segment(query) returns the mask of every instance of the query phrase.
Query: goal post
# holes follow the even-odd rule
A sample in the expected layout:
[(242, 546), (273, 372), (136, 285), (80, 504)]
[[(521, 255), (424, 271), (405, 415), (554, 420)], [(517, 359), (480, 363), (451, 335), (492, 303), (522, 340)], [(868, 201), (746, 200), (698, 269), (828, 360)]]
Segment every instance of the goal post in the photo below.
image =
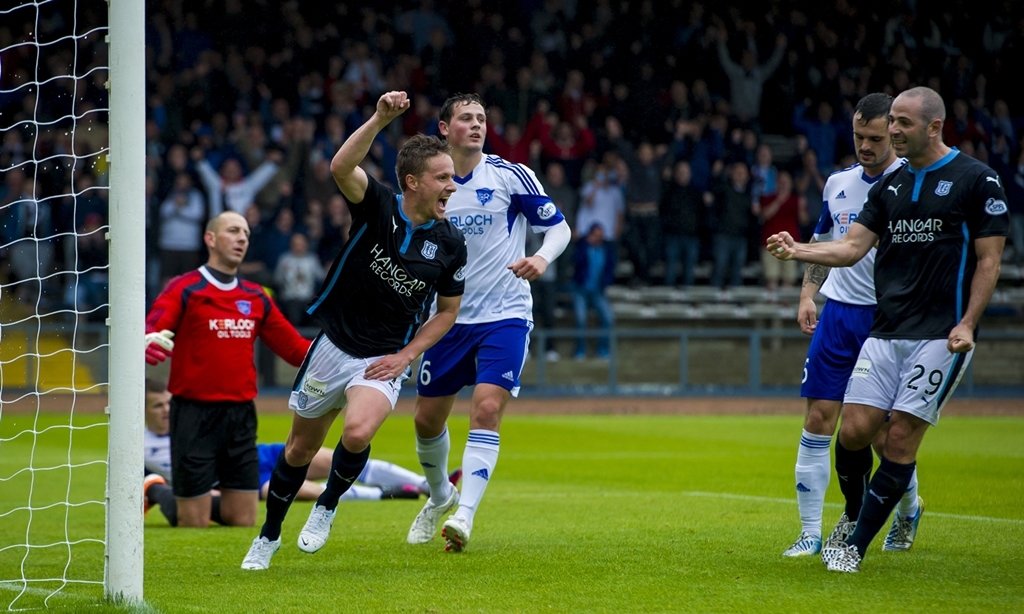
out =
[(111, 174), (110, 223), (110, 368), (108, 466), (106, 477), (106, 551), (103, 590), (107, 599), (120, 602), (142, 602), (142, 444), (145, 368), (143, 343), (145, 308), (145, 3), (137, 0), (110, 0), (110, 152)]
[(144, 360), (145, 274), (145, 3), (139, 0), (108, 0), (110, 189), (109, 210), (109, 335), (108, 458), (106, 500), (106, 540), (104, 593), (108, 600), (123, 602), (141, 602), (143, 595), (143, 540), (142, 489), (145, 364)]

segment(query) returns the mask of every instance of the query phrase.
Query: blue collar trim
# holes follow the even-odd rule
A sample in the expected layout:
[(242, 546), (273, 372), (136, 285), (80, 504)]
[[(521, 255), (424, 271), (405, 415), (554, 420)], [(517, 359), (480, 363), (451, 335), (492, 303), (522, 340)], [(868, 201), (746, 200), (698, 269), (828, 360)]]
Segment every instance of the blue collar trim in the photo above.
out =
[(949, 153), (939, 160), (932, 164), (922, 169), (914, 169), (908, 162), (907, 167), (908, 171), (912, 173), (928, 173), (943, 167), (955, 158), (959, 153), (958, 148), (953, 147)]
[(417, 227), (413, 227), (411, 222), (404, 213), (401, 206), (402, 202), (402, 195), (398, 195), (398, 213), (404, 222), (405, 230), (405, 235), (399, 249), (399, 254), (406, 254), (414, 232), (420, 230), (426, 230), (432, 227), (436, 220), (432, 220)]
[(398, 212), (400, 216), (405, 223), (407, 230), (411, 231), (420, 230), (425, 230), (431, 228), (435, 221), (433, 219), (426, 223), (416, 227), (413, 227), (411, 222), (404, 213), (401, 205), (402, 203), (402, 195), (398, 195), (397, 197), (399, 205), (398, 208)]
[(878, 175), (874, 177), (868, 176), (862, 169), (862, 173), (861, 177), (864, 182), (868, 184), (873, 184), (878, 181), (885, 176), (886, 173), (884, 171)]

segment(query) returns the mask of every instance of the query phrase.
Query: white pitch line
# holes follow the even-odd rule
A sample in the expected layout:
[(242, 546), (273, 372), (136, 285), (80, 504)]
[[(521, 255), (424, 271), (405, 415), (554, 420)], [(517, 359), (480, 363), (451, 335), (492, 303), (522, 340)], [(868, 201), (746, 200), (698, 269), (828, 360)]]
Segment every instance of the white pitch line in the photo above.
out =
[[(683, 491), (683, 495), (696, 497), (719, 498), (789, 504), (796, 504), (795, 499), (789, 499), (748, 495), (728, 493), (719, 493), (699, 491)], [(960, 520), (991, 522), (998, 522), (1024, 525), (1024, 520), (1017, 519), (955, 514), (929, 511), (929, 517), (939, 517)], [(838, 503), (824, 503), (830, 507), (844, 507)]]
[[(499, 496), (509, 498), (559, 499), (577, 495), (582, 496), (593, 496), (607, 498), (634, 498), (648, 496), (668, 496), (679, 495), (695, 497), (728, 499), (792, 505), (796, 504), (795, 498), (791, 499), (729, 493), (721, 493), (701, 491), (662, 491), (654, 492), (615, 490), (589, 494), (559, 492), (531, 493), (527, 492), (505, 493)], [(928, 511), (929, 517), (937, 517), (958, 520), (1005, 523), (1024, 526), (1024, 520), (1018, 519), (956, 514)], [(843, 504), (825, 502), (825, 506), (838, 508), (843, 507)]]

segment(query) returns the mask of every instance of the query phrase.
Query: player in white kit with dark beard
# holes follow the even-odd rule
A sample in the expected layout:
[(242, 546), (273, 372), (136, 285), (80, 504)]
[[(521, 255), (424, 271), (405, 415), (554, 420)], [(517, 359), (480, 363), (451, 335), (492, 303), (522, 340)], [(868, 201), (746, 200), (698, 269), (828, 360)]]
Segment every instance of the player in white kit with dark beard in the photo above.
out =
[[(518, 395), (520, 374), (526, 358), (533, 317), (529, 282), (539, 277), (568, 244), (572, 232), (530, 168), (482, 152), (486, 134), (486, 113), (482, 100), (475, 94), (457, 95), (445, 101), (439, 114), (440, 130), (451, 146), (458, 189), (448, 201), (445, 218), (462, 230), (467, 242), (468, 254), (461, 310), (454, 326), (436, 346), (423, 354), (419, 375), (415, 419), (418, 455), (432, 495), (413, 523), (406, 538), (409, 543), (427, 543), (433, 539), (442, 515), (459, 506), (442, 529), (448, 551), (460, 552), (468, 543), (475, 513), (496, 465), (499, 447), (499, 428), (504, 408), (511, 397)], [(446, 421), (459, 390), (466, 386), (474, 386), (470, 417), (470, 430), (462, 464), (463, 480), (462, 495), (446, 480), (450, 442)], [(546, 234), (539, 250), (528, 258), (524, 252), (527, 228)]]
[[(813, 336), (805, 363), (800, 395), (807, 398), (807, 411), (796, 462), (796, 492), (802, 527), (800, 535), (782, 555), (789, 557), (818, 555), (822, 548), (822, 510), (831, 472), (830, 449), (846, 388), (862, 345), (870, 332), (876, 306), (874, 278), (874, 249), (853, 267), (831, 269), (821, 265), (809, 264), (805, 274), (797, 320), (802, 331)], [(900, 168), (906, 161), (895, 156), (888, 131), (888, 116), (892, 98), (885, 93), (873, 93), (862, 98), (856, 106), (852, 126), (859, 164), (834, 173), (828, 178), (823, 193), (823, 210), (811, 242), (841, 240), (861, 213), (869, 189), (886, 175)], [(902, 539), (887, 540), (887, 550), (907, 550), (912, 545), (920, 517), (916, 474), (898, 509), (894, 530), (909, 522), (914, 530), (902, 532)], [(852, 496), (837, 526), (835, 538), (843, 539), (852, 532), (860, 507), (861, 500)], [(845, 492), (867, 480), (864, 475), (840, 475), (840, 487)], [(819, 289), (828, 299), (818, 321), (814, 297)], [(865, 449), (867, 468), (871, 467), (870, 449)], [(837, 448), (837, 457), (851, 453)]]
[(869, 336), (862, 346), (844, 397), (843, 416), (837, 447), (851, 453), (836, 459), (837, 474), (851, 476), (868, 474), (858, 459), (871, 454), (869, 447), (887, 424), (878, 468), (860, 491), (843, 489), (846, 500), (863, 500), (854, 530), (844, 539), (831, 540), (822, 547), (822, 560), (832, 572), (857, 573), (870, 544), (911, 483), (921, 442), (929, 427), (937, 425), (941, 413), (970, 362), (975, 347), (977, 327), (998, 280), (1001, 257), (1008, 228), (1006, 197), (999, 177), (991, 168), (945, 145), (941, 139), (946, 107), (939, 93), (926, 87), (915, 87), (901, 93), (891, 104), (889, 129), (895, 153), (906, 157), (907, 164), (882, 178), (870, 190), (860, 215), (842, 240), (810, 245), (798, 244), (786, 231), (768, 237), (767, 250), (781, 260), (798, 260), (832, 267), (853, 266), (876, 246), (874, 279), (878, 304)]

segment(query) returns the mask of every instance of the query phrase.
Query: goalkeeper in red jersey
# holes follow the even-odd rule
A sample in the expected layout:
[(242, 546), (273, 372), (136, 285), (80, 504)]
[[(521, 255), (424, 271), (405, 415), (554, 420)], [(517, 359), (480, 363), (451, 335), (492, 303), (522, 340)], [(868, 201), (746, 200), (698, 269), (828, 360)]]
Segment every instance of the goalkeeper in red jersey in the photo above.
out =
[(171, 356), (168, 390), (173, 394), (170, 417), (171, 460), (179, 527), (205, 527), (209, 524), (212, 487), (219, 482), (223, 523), (235, 526), (254, 526), (257, 514), (259, 482), (255, 407), (253, 401), (257, 394), (257, 377), (254, 361), (254, 343), (258, 337), (287, 362), (299, 367), (311, 343), (297, 332), (259, 285), (237, 278), (237, 270), (247, 251), (250, 231), (245, 218), (235, 212), (224, 212), (210, 220), (203, 238), (209, 251), (208, 262), (196, 270), (173, 279), (154, 303), (146, 321), (146, 358), (152, 365)]

